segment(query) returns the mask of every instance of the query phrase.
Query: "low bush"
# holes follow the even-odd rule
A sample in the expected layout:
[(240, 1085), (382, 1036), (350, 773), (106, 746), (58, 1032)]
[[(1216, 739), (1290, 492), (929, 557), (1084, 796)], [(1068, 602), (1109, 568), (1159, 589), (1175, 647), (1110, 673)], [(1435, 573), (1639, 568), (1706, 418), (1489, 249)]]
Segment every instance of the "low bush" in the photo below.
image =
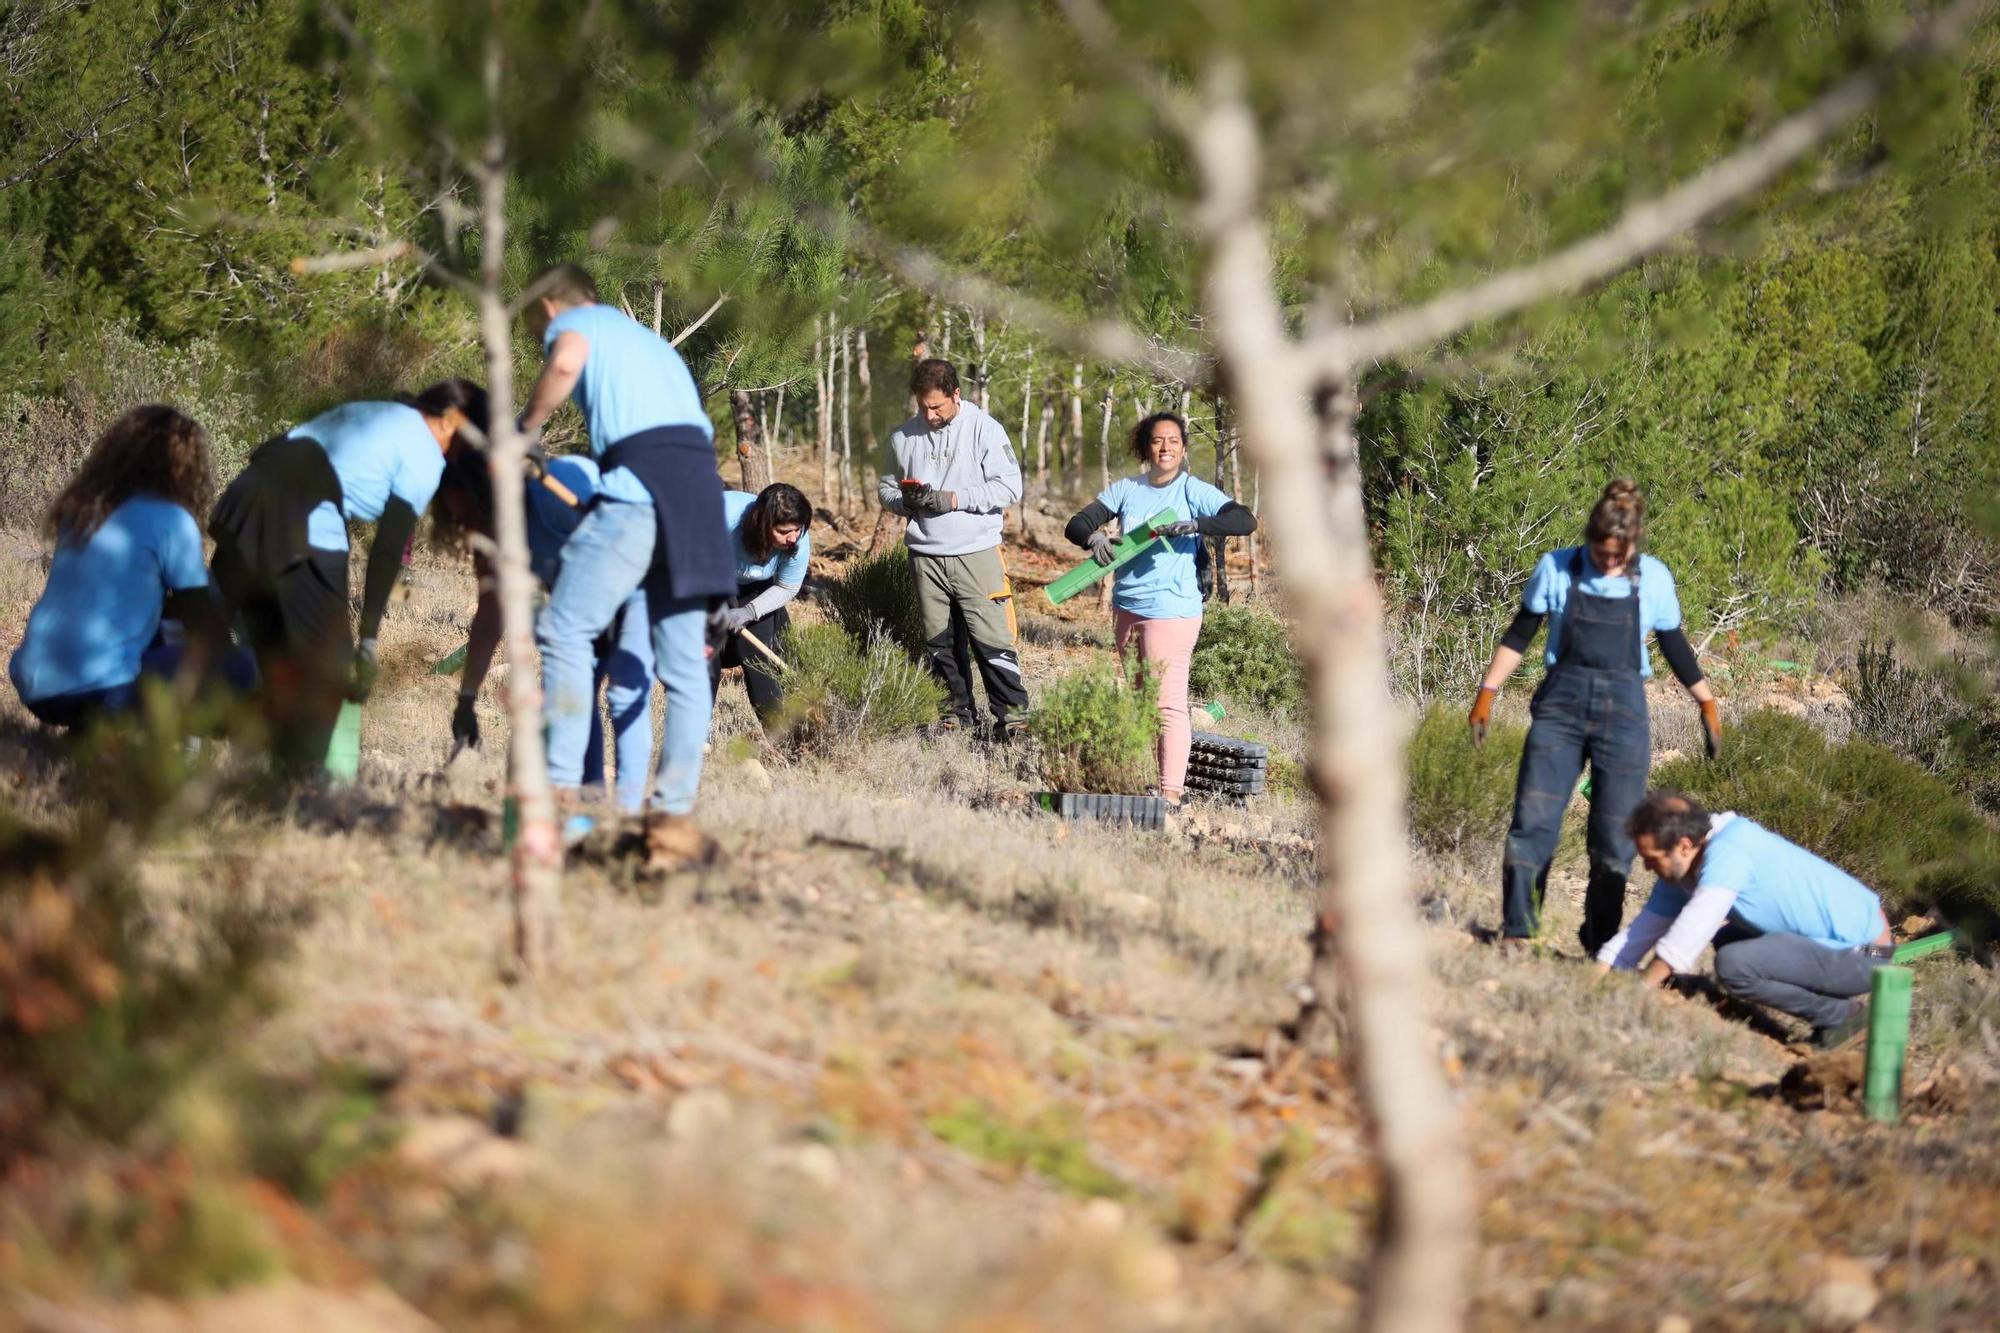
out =
[(856, 562), (826, 590), (825, 600), (835, 622), (857, 641), (867, 642), (881, 633), (913, 658), (920, 658), (924, 650), (924, 638), (916, 588), (907, 548), (899, 543), (879, 555)]
[(1303, 674), (1283, 623), (1273, 616), (1245, 607), (1222, 605), (1207, 608), (1190, 667), (1190, 691), (1198, 698), (1222, 698), (1258, 705), (1277, 712), (1296, 712), (1306, 699)]
[(1688, 790), (1713, 810), (1737, 811), (1846, 870), (1880, 894), (1892, 922), (1905, 914), (1934, 906), (1968, 928), (1985, 931), (2000, 913), (2000, 835), (1970, 802), (1948, 784), (1886, 747), (1862, 738), (1834, 745), (1804, 720), (1770, 710), (1750, 714), (1728, 735), (1721, 760), (1679, 759), (1655, 769), (1653, 785)]
[(874, 739), (936, 721), (945, 691), (930, 673), (878, 632), (862, 641), (835, 624), (794, 626), (785, 636), (783, 654), (790, 667), (783, 680), (785, 695), (776, 726), (803, 749), (823, 751), (854, 741)]
[(1499, 844), (1510, 821), (1519, 764), (1527, 729), (1518, 723), (1493, 721), (1484, 747), (1474, 747), (1463, 712), (1439, 704), (1425, 711), (1405, 750), (1409, 785), (1408, 815), (1412, 834), (1420, 846), (1434, 853), (1455, 853), (1472, 844)]
[(1142, 676), (1137, 687), (1128, 683), (1115, 667), (1103, 665), (1068, 675), (1049, 689), (1027, 720), (1028, 733), (1038, 743), (1042, 776), (1052, 790), (1089, 793), (1124, 794), (1143, 792), (1158, 784), (1156, 745), (1159, 729), (1157, 690), (1150, 677)]
[(1864, 641), (1858, 650), (1853, 670), (1847, 677), (1854, 731), (1891, 749), (1945, 780), (1989, 811), (2000, 808), (2000, 721), (1994, 717), (1992, 707), (1968, 687), (1972, 666), (1962, 658), (1926, 664), (1897, 662), (1893, 644)]

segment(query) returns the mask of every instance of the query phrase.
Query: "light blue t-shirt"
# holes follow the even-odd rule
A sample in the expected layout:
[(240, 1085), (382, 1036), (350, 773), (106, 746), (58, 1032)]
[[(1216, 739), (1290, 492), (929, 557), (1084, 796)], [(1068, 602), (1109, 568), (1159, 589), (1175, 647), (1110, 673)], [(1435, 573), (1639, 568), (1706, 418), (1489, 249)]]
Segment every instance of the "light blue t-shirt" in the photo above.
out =
[(582, 521), (583, 511), (600, 488), (600, 472), (595, 460), (571, 455), (552, 458), (547, 463), (548, 472), (578, 498), (574, 508), (532, 477), (526, 483), (526, 523), (531, 569), (544, 588), (551, 589), (560, 565), (561, 548)]
[[(1115, 608), (1150, 619), (1199, 618), (1203, 612), (1196, 569), (1196, 551), (1201, 538), (1191, 535), (1156, 543), (1116, 572), (1112, 600)], [(1120, 479), (1095, 498), (1119, 518), (1122, 532), (1128, 533), (1164, 508), (1172, 508), (1181, 519), (1211, 517), (1232, 501), (1228, 495), (1185, 470), (1165, 486), (1155, 487), (1142, 476)]]
[(1856, 949), (1872, 943), (1887, 926), (1878, 897), (1850, 874), (1743, 816), (1723, 817), (1706, 842), (1695, 885), (1658, 880), (1645, 910), (1674, 918), (1687, 903), (1696, 887), (1728, 889), (1736, 894), (1730, 916), (1760, 932), (1795, 934), (1832, 949)]
[[(712, 439), (713, 431), (692, 376), (676, 349), (666, 340), (616, 309), (599, 303), (565, 309), (550, 322), (544, 337), (545, 354), (563, 332), (575, 332), (588, 341), (587, 361), (571, 395), (587, 420), (592, 455), (599, 457), (615, 443), (643, 431), (670, 426), (693, 426)], [(622, 469), (615, 469), (602, 479), (602, 493), (612, 499), (651, 504), (653, 498), (637, 478)]]
[(373, 522), (380, 518), (391, 496), (404, 500), (421, 517), (435, 494), (446, 464), (442, 450), (418, 409), (401, 403), (363, 401), (340, 405), (294, 428), (288, 435), (315, 439), (324, 449), (343, 488), (341, 507), (322, 502), (308, 518), (308, 542), (314, 548), (337, 551), (348, 550), (347, 520)]
[(724, 493), (724, 517), (731, 534), (738, 583), (743, 584), (773, 581), (781, 586), (795, 588), (802, 585), (808, 573), (810, 556), (810, 533), (802, 533), (796, 547), (790, 552), (779, 550), (761, 562), (753, 559), (747, 548), (741, 521), (758, 498), (755, 494), (727, 489)]
[(152, 496), (136, 496), (117, 507), (86, 543), (58, 542), (44, 591), (30, 614), (22, 640), (10, 663), (9, 676), (23, 701), (42, 701), (70, 694), (116, 688), (138, 679), (142, 656), (158, 633), (164, 600), (169, 593), (208, 586), (200, 529), (192, 515), (177, 504)]
[[(1522, 605), (1528, 612), (1548, 617), (1544, 664), (1553, 666), (1558, 660), (1570, 582), (1570, 559), (1580, 553), (1582, 565), (1578, 586), (1588, 595), (1609, 598), (1631, 597), (1631, 580), (1625, 576), (1609, 577), (1599, 573), (1586, 547), (1568, 547), (1548, 552), (1539, 559), (1522, 594)], [(1634, 650), (1642, 678), (1653, 673), (1645, 641), (1646, 634), (1679, 627), (1683, 621), (1673, 577), (1667, 567), (1653, 556), (1640, 555), (1640, 587), (1639, 632)]]

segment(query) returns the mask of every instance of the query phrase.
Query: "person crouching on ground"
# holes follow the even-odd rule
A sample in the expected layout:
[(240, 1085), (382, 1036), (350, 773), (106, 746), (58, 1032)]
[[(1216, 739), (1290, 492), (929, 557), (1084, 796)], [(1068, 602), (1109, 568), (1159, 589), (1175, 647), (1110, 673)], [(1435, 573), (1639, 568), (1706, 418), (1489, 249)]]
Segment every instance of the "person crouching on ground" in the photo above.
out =
[(1624, 824), (1646, 789), (1651, 759), (1649, 715), (1643, 682), (1652, 672), (1644, 635), (1652, 631), (1676, 677), (1698, 703), (1709, 756), (1719, 752), (1721, 729), (1717, 705), (1684, 632), (1674, 580), (1665, 564), (1641, 552), (1646, 502), (1635, 483), (1621, 479), (1609, 483), (1589, 515), (1584, 544), (1543, 554), (1523, 591), (1522, 606), (1493, 655), (1467, 718), (1475, 744), (1483, 744), (1497, 692), (1517, 668), (1545, 617), (1550, 624), (1545, 656), (1547, 675), (1530, 702), (1532, 719), (1519, 767), (1514, 809), (1503, 856), (1503, 942), (1534, 939), (1562, 821), (1586, 760), (1590, 765), (1592, 786), (1586, 836), (1590, 866), (1580, 939), (1586, 953), (1594, 955), (1620, 927), (1633, 848)]
[(711, 691), (719, 691), (721, 671), (728, 666), (742, 666), (747, 694), (761, 723), (769, 728), (783, 699), (783, 688), (775, 667), (757, 649), (742, 642), (745, 633), (754, 635), (766, 648), (777, 650), (790, 622), (787, 608), (802, 586), (809, 569), (811, 508), (806, 496), (795, 486), (780, 482), (769, 485), (756, 495), (736, 490), (724, 492), (725, 518), (731, 532), (738, 584), (735, 605), (726, 612), (727, 640), (709, 659)]
[(1842, 1044), (1864, 1028), (1871, 973), (1893, 957), (1893, 941), (1879, 898), (1850, 874), (1744, 817), (1728, 812), (1712, 814), (1684, 792), (1656, 791), (1646, 796), (1631, 814), (1627, 827), (1643, 863), (1659, 878), (1652, 895), (1634, 921), (1605, 944), (1596, 956), (1600, 971), (1634, 970), (1650, 951), (1654, 957), (1643, 973), (1647, 985), (1662, 986), (1674, 973), (1695, 971), (1703, 948), (1714, 940), (1717, 981), (1732, 995), (1802, 1019), (1812, 1025), (1814, 1043), (1826, 1048)]
[[(434, 505), (433, 541), (471, 545), (479, 595), (469, 631), (458, 701), (450, 728), (455, 747), (476, 748), (481, 740), (476, 703), (499, 642), (502, 628), (491, 549), (460, 534), (493, 539), (492, 475), (487, 454), (462, 445), (453, 450)], [(615, 752), (615, 800), (622, 813), (641, 812), (652, 767), (654, 736), (650, 704), (654, 672), (651, 632), (644, 591), (633, 591), (594, 643), (593, 691), (602, 686), (611, 718)], [(530, 569), (545, 594), (556, 582), (565, 545), (601, 486), (598, 465), (589, 458), (562, 456), (546, 461), (544, 473), (568, 494), (560, 495), (540, 478), (522, 477)], [(592, 706), (581, 774), (583, 790), (602, 794), (605, 783), (605, 751), (602, 714)], [(589, 830), (586, 822), (565, 827), (565, 837)]]
[(539, 278), (528, 319), (541, 335), (547, 359), (519, 424), (532, 433), (572, 394), (583, 414), (602, 475), (596, 500), (564, 547), (562, 563), (536, 631), (543, 661), (549, 775), (560, 804), (576, 806), (594, 702), (592, 646), (638, 589), (645, 591), (655, 670), (668, 695), (663, 742), (643, 828), (648, 870), (665, 873), (707, 860), (714, 848), (693, 819), (712, 709), (707, 667), (711, 615), (736, 589), (711, 425), (692, 375), (669, 342), (612, 306), (601, 304), (592, 276), (576, 265), (562, 265)]
[(1179, 517), (1152, 530), (1163, 538), (1115, 572), (1112, 596), (1116, 647), (1127, 668), (1149, 672), (1157, 683), (1161, 730), (1157, 745), (1161, 794), (1170, 805), (1179, 806), (1185, 787), (1191, 740), (1188, 700), (1189, 662), (1203, 622), (1196, 559), (1202, 537), (1248, 536), (1257, 526), (1254, 514), (1219, 489), (1197, 478), (1186, 464), (1186, 422), (1177, 414), (1161, 411), (1137, 423), (1130, 446), (1143, 471), (1111, 485), (1069, 521), (1064, 534), (1076, 545), (1086, 547), (1100, 564), (1112, 564), (1114, 541), (1103, 526), (1116, 516), (1122, 532), (1130, 533), (1165, 508)]
[[(402, 557), (444, 473), (445, 453), (466, 425), (484, 431), (487, 411), (484, 388), (461, 378), (437, 382), (404, 401), (354, 401), (334, 408), (261, 445), (217, 503), (209, 521), (217, 584), (229, 614), (239, 618), (261, 670), (264, 708), (275, 730), (273, 745), (281, 764), (308, 773), (323, 763), (343, 699), (362, 703), (374, 688), (379, 628), (402, 568)], [(357, 640), (350, 617), (347, 525), (353, 520), (377, 525), (367, 558)]]
[(1023, 723), (1028, 700), (1020, 668), (1011, 586), (1000, 550), (1004, 509), (1022, 499), (1021, 471), (1002, 424), (976, 404), (962, 401), (956, 370), (948, 360), (926, 359), (913, 366), (910, 385), (919, 413), (890, 434), (884, 463), (894, 471), (879, 478), (878, 494), (884, 509), (910, 519), (905, 537), (919, 600), (928, 666), (950, 693), (950, 726), (974, 729), (977, 717), (971, 683), (954, 648), (954, 615), (962, 619), (984, 684), (996, 741), (1006, 743)]
[[(207, 437), (201, 426), (172, 407), (151, 405), (127, 411), (96, 440), (78, 471), (48, 509), (44, 528), (55, 544), (46, 582), (9, 664), (9, 678), (29, 711), (50, 727), (79, 728), (100, 717), (125, 715), (139, 708), (144, 679), (177, 682), (190, 694), (196, 684), (223, 684), (239, 695), (251, 688), (255, 671), (247, 653), (230, 649), (227, 622), (209, 581), (196, 514), (206, 508), (212, 483)], [(180, 643), (163, 631), (169, 621), (183, 626)]]

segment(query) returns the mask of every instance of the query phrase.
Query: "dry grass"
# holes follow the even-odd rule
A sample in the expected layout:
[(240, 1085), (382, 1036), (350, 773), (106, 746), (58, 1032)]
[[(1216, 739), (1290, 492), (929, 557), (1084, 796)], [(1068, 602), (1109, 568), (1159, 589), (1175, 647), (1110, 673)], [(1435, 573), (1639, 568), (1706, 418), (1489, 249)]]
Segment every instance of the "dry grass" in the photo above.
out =
[[(240, 802), (149, 856), (144, 873), (163, 915), (246, 884), (313, 912), (282, 979), (287, 1001), (245, 1048), (254, 1067), (303, 1090), (359, 1070), (376, 1090), (368, 1122), (405, 1132), (400, 1149), (354, 1157), (298, 1226), (450, 1328), (972, 1329), (1345, 1326), (1376, 1189), (1351, 1091), (1338, 1065), (1289, 1053), (1273, 1034), (1294, 1012), (1311, 912), (1312, 812), (1298, 796), (1272, 795), (1246, 813), (1202, 812), (1171, 836), (1061, 825), (1025, 812), (1029, 758), (908, 737), (805, 760), (762, 753), (740, 687), (726, 682), (700, 813), (726, 850), (716, 867), (650, 886), (594, 845), (566, 878), (559, 972), (527, 987), (501, 981), (506, 882), (498, 831), (498, 745), (448, 793), (428, 780), (446, 751), (453, 683), (423, 670), (462, 640), (471, 584), (459, 569), (420, 563), (414, 603), (393, 609), (384, 636), (386, 679), (369, 709), (359, 789), (286, 807)], [(2000, 1296), (2000, 1170), (1992, 1156), (2000, 1001), (1990, 977), (1952, 959), (1923, 964), (1912, 1076), (1950, 1059), (1978, 1091), (1970, 1110), (1886, 1130), (1841, 1113), (1798, 1114), (1773, 1095), (1787, 1052), (1700, 999), (1666, 1004), (1560, 955), (1511, 961), (1471, 940), (1497, 916), (1495, 864), (1423, 864), (1439, 981), (1438, 1044), (1461, 1099), (1484, 1195), (1476, 1327), (1648, 1327), (1672, 1313), (1718, 1328), (1797, 1328), (1814, 1255), (1854, 1254), (1876, 1269), (1884, 1327), (1985, 1328)], [(1094, 606), (1028, 614), (1023, 653), (1032, 688), (1108, 649)], [(61, 773), (7, 698), (1, 708), (11, 804), (43, 820), (63, 817)], [(0, 561), (0, 649), (9, 650), (40, 575), (10, 546)], [(55, 1295), (90, 1287), (73, 1264), (24, 1265), (0, 1226), (0, 1280)], [(1568, 849), (1551, 896), (1551, 939), (1571, 938), (1582, 866)], [(1296, 765), (1300, 730), (1244, 715), (1223, 728), (1258, 735)], [(1666, 700), (1657, 711), (1656, 745), (1687, 744), (1692, 708)], [(441, 1124), (472, 1126), (466, 1153), (426, 1153)], [(286, 1243), (292, 1271), (318, 1275), (297, 1238)], [(519, 1120), (514, 1139), (475, 1128)]]

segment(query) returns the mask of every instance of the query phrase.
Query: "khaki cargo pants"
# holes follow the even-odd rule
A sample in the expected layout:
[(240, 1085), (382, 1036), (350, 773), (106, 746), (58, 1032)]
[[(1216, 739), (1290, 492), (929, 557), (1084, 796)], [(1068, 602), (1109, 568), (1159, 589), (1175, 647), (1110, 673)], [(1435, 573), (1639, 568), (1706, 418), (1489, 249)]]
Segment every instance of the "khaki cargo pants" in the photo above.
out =
[(1017, 653), (1017, 625), (1011, 587), (998, 546), (963, 556), (939, 556), (909, 553), (917, 589), (928, 665), (950, 691), (952, 716), (963, 726), (977, 720), (970, 680), (974, 660), (985, 686), (988, 706), (998, 727), (1005, 729), (1011, 715), (1026, 711), (1028, 704)]

